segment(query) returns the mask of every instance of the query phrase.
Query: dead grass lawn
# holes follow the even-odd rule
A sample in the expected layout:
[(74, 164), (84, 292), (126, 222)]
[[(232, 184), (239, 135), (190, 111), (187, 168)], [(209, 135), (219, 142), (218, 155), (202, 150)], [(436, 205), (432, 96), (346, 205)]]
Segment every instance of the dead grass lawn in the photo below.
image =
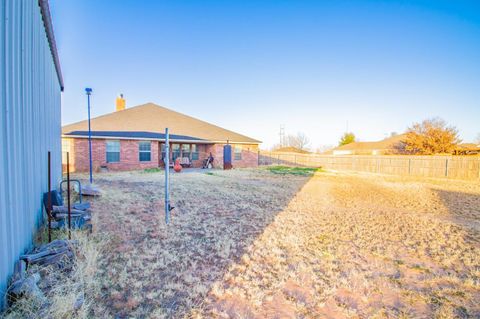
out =
[(93, 315), (102, 317), (209, 318), (433, 318), (480, 317), (480, 185), (469, 182), (409, 179), (361, 174), (319, 172), (313, 177), (275, 174), (263, 169), (255, 170), (215, 171), (212, 175), (201, 173), (185, 173), (173, 175), (172, 182), (173, 219), (170, 225), (165, 225), (163, 211), (163, 173), (122, 173), (97, 175), (104, 196), (94, 201), (94, 211), (98, 218), (96, 231), (110, 238), (109, 249), (101, 256), (97, 278), (103, 288), (98, 296)]

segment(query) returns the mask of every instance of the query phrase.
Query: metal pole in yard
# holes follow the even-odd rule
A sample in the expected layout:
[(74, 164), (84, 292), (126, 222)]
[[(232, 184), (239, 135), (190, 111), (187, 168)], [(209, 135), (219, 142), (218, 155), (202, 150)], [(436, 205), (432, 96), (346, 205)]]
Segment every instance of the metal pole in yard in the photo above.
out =
[(67, 194), (68, 214), (68, 230), (69, 228), (68, 236), (70, 240), (71, 238), (71, 208), (70, 189), (70, 178), (69, 159), (69, 153), (68, 151), (66, 155), (67, 157)]
[(87, 95), (88, 107), (88, 130), (89, 150), (89, 176), (90, 184), (94, 183), (93, 182), (92, 169), (92, 151), (91, 132), (91, 125), (90, 106), (90, 96), (92, 92), (92, 88), (86, 88), (85, 90)]
[(169, 167), (170, 163), (169, 156), (169, 132), (167, 127), (165, 130), (165, 184), (165, 220), (166, 224), (168, 224), (170, 219), (170, 208), (169, 189)]
[(51, 184), (51, 153), (52, 152), (48, 151), (48, 205), (47, 209), (48, 225), (48, 241), (50, 244), (51, 240), (51, 213), (52, 203)]

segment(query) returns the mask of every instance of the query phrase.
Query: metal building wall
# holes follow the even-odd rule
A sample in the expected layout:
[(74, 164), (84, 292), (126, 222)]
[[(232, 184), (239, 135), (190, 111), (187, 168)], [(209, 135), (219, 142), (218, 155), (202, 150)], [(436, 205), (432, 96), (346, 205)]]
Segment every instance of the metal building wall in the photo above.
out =
[(3, 296), (9, 279), (19, 255), (32, 246), (33, 236), (43, 217), (42, 200), (42, 193), (47, 190), (47, 151), (52, 151), (52, 185), (56, 186), (61, 176), (61, 101), (61, 89), (40, 9), (38, 0), (0, 0), (1, 5), (0, 10), (0, 99), (1, 103), (0, 134), (0, 293), (0, 309), (4, 300)]

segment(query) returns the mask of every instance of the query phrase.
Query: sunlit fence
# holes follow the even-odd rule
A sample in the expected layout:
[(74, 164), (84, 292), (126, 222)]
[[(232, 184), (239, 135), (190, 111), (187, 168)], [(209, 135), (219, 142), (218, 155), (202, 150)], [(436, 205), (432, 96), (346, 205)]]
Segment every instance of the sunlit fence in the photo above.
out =
[(310, 154), (280, 153), (264, 151), (259, 151), (259, 165), (286, 165), (310, 167), (321, 167), (327, 169), (392, 174), (396, 175), (453, 178), (471, 180), (480, 179), (480, 156), (405, 156), (387, 155), (383, 156), (365, 155), (346, 155), (342, 156)]

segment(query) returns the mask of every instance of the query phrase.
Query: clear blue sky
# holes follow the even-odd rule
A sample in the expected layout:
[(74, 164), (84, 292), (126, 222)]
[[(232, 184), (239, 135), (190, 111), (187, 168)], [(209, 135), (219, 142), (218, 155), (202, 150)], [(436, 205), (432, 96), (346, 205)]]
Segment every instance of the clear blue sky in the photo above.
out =
[(152, 102), (262, 140), (265, 148), (277, 142), (280, 124), (285, 124), (287, 133), (305, 132), (311, 139), (313, 148), (325, 144), (336, 144), (347, 126), (362, 140), (380, 139), (392, 131), (401, 132), (413, 122), (438, 115), (456, 126), (465, 142), (473, 140), (480, 131), (480, 1), (443, 0), (421, 1), (208, 1), (183, 1), (87, 0), (77, 1), (51, 0), (51, 9), (65, 82), (62, 121), (66, 124), (87, 118), (84, 87), (93, 87), (93, 116), (114, 111), (115, 96), (123, 92), (129, 106)]

